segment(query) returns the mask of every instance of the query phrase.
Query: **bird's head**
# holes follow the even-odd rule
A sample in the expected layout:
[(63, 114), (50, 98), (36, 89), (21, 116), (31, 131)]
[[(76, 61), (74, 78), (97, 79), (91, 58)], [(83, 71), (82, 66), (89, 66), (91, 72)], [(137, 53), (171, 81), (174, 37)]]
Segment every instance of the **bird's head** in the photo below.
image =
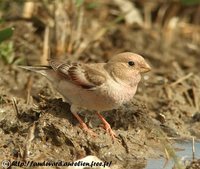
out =
[(148, 64), (144, 59), (143, 57), (137, 54), (129, 52), (124, 52), (126, 53), (121, 53), (114, 56), (108, 61), (107, 66), (110, 70), (113, 75), (114, 76), (121, 80), (125, 81), (129, 81), (131, 83), (137, 83), (139, 82), (141, 78), (140, 74), (143, 73), (147, 72), (151, 70), (151, 68)]

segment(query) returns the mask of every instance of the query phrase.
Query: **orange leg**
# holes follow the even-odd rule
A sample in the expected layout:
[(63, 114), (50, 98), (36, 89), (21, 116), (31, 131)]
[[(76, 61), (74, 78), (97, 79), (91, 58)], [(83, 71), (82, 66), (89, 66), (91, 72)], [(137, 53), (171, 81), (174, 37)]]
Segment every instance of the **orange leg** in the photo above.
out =
[(88, 127), (83, 121), (77, 113), (72, 113), (76, 118), (79, 122), (81, 126), (81, 128), (85, 131), (89, 133), (93, 136), (95, 137), (96, 135), (92, 130), (88, 128)]
[(100, 113), (96, 112), (97, 115), (104, 125), (104, 127), (107, 133), (108, 132), (109, 133), (113, 140), (117, 137), (115, 133), (111, 128), (110, 125), (104, 118)]

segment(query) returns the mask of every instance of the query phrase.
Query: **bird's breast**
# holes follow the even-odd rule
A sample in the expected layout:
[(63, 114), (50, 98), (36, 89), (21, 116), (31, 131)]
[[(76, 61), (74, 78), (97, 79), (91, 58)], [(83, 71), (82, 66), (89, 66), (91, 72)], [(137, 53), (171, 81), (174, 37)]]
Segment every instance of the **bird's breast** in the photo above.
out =
[(109, 98), (109, 102), (113, 104), (113, 107), (118, 107), (122, 105), (122, 104), (127, 102), (131, 100), (133, 97), (136, 91), (137, 87), (138, 86), (134, 86), (132, 87), (128, 85), (124, 85), (120, 84), (113, 82), (115, 83), (109, 84), (103, 88), (101, 89), (105, 91), (101, 92), (106, 94), (104, 95), (108, 97), (106, 98)]

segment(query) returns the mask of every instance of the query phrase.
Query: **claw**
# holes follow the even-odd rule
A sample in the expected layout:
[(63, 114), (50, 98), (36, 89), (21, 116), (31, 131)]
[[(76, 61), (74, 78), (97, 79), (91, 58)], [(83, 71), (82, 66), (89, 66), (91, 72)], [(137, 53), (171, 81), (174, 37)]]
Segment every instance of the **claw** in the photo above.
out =
[(104, 127), (107, 133), (109, 133), (113, 141), (114, 141), (117, 136), (115, 132), (111, 129), (110, 124), (106, 122), (104, 125)]

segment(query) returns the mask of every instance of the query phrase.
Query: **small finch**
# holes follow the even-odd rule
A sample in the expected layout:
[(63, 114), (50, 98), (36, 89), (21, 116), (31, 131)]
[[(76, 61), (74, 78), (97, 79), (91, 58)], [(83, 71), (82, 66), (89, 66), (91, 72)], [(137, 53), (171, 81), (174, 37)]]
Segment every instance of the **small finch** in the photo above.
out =
[(83, 121), (78, 114), (79, 111), (84, 109), (88, 110), (95, 111), (99, 118), (102, 122), (106, 131), (111, 135), (112, 139), (113, 139), (117, 136), (112, 130), (109, 124), (102, 116), (99, 112), (104, 111), (115, 109), (119, 107), (123, 104), (131, 100), (135, 94), (137, 89), (138, 84), (141, 79), (141, 73), (147, 72), (151, 69), (143, 57), (135, 53), (125, 52), (126, 53), (121, 53), (114, 56), (106, 63), (78, 63), (80, 62), (73, 63), (63, 62), (51, 59), (49, 61), (49, 66), (40, 66), (36, 67), (30, 66), (20, 66), (23, 68), (40, 73), (46, 77), (71, 106), (71, 111), (80, 123), (82, 128), (93, 135), (96, 135), (87, 126)]

